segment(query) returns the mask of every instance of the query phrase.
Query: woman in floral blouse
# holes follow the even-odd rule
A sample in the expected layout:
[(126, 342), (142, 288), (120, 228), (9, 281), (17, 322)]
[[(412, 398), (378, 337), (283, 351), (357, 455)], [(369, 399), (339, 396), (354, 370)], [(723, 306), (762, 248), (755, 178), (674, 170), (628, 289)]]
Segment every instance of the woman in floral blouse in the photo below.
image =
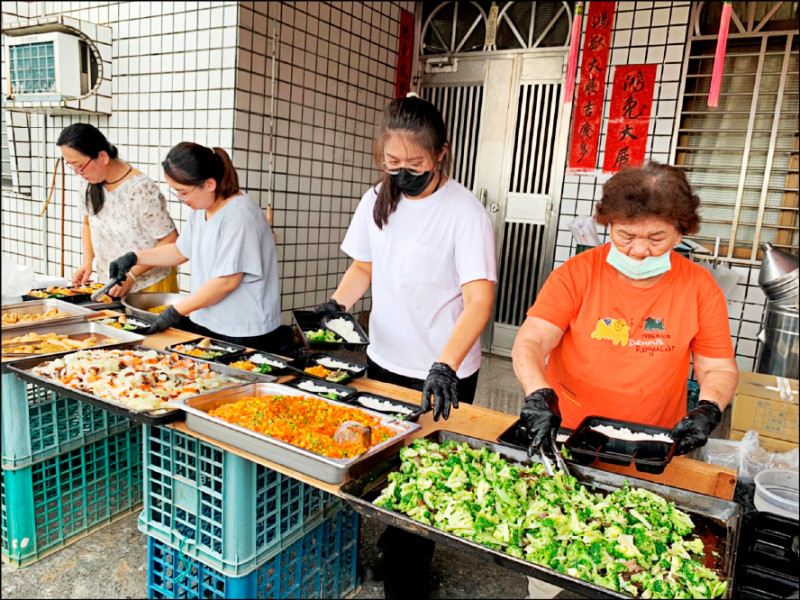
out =
[[(82, 233), (83, 258), (81, 266), (73, 273), (73, 285), (82, 285), (89, 281), (93, 269), (99, 281), (107, 281), (110, 262), (128, 249), (143, 250), (175, 242), (179, 236), (174, 223), (167, 210), (165, 198), (156, 184), (146, 175), (118, 158), (117, 148), (111, 145), (102, 133), (90, 124), (76, 123), (64, 128), (56, 142), (69, 166), (88, 183), (83, 201), (79, 202), (79, 213), (83, 220)], [(150, 267), (138, 265), (129, 272), (125, 281), (109, 290), (110, 297), (121, 297), (131, 292), (179, 292), (176, 267)]]

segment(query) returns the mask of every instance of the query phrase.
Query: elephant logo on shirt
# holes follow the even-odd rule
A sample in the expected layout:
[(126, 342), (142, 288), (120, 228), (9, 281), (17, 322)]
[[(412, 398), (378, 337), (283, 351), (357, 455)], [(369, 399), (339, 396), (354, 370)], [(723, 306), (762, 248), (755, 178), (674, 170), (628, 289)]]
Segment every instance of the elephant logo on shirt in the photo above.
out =
[(621, 345), (626, 346), (628, 342), (628, 333), (630, 328), (623, 319), (617, 319), (605, 318), (598, 320), (595, 330), (591, 334), (592, 339), (612, 341), (614, 345)]

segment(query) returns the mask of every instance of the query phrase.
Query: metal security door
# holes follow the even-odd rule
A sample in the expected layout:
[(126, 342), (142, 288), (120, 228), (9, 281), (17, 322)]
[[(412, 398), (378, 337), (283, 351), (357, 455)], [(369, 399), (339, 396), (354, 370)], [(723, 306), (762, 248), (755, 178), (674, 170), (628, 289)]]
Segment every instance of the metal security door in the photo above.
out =
[(509, 355), (516, 333), (552, 266), (556, 224), (550, 217), (557, 215), (565, 163), (569, 107), (564, 105), (561, 97), (566, 55), (562, 50), (503, 54), (490, 57), (460, 57), (450, 72), (426, 73), (422, 78), (421, 95), (436, 105), (442, 113), (448, 128), (454, 159), (453, 177), (474, 192), (488, 211), (493, 224), (497, 247), (498, 281), (492, 322), (482, 337), (483, 348), (497, 354)]

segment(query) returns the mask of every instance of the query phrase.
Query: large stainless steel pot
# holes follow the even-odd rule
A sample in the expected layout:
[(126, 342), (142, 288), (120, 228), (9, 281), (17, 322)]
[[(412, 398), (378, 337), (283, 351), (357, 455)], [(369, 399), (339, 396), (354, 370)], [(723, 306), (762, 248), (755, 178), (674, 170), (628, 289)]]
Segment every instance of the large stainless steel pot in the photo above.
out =
[(147, 309), (165, 305), (171, 305), (188, 296), (175, 293), (151, 292), (139, 292), (129, 294), (122, 299), (122, 304), (125, 308), (127, 314), (143, 319), (149, 322), (153, 322), (158, 318), (158, 314), (150, 312)]
[(797, 306), (782, 306), (768, 301), (764, 323), (764, 327), (759, 335), (761, 345), (757, 362), (757, 372), (795, 379), (800, 378), (799, 333), (800, 318)]

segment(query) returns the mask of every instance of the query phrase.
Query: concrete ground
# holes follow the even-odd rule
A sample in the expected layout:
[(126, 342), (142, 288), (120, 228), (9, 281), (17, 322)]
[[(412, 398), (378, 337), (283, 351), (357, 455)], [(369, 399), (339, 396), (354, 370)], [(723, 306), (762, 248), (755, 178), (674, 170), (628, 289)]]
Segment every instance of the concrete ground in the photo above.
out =
[[(30, 566), (20, 569), (2, 563), (2, 598), (147, 598), (146, 536), (137, 529), (138, 514), (133, 514), (94, 532), (83, 539)], [(447, 547), (437, 545), (431, 572), (431, 598), (527, 598), (527, 580), (523, 575)], [(475, 404), (518, 415), (522, 403), (522, 393), (508, 359), (486, 356), (480, 374)], [(355, 598), (384, 598), (382, 582), (375, 579), (378, 572), (376, 543), (385, 526), (374, 519), (363, 519), (359, 548), (359, 557), (362, 585)], [(563, 591), (557, 598), (566, 599), (581, 596)]]

